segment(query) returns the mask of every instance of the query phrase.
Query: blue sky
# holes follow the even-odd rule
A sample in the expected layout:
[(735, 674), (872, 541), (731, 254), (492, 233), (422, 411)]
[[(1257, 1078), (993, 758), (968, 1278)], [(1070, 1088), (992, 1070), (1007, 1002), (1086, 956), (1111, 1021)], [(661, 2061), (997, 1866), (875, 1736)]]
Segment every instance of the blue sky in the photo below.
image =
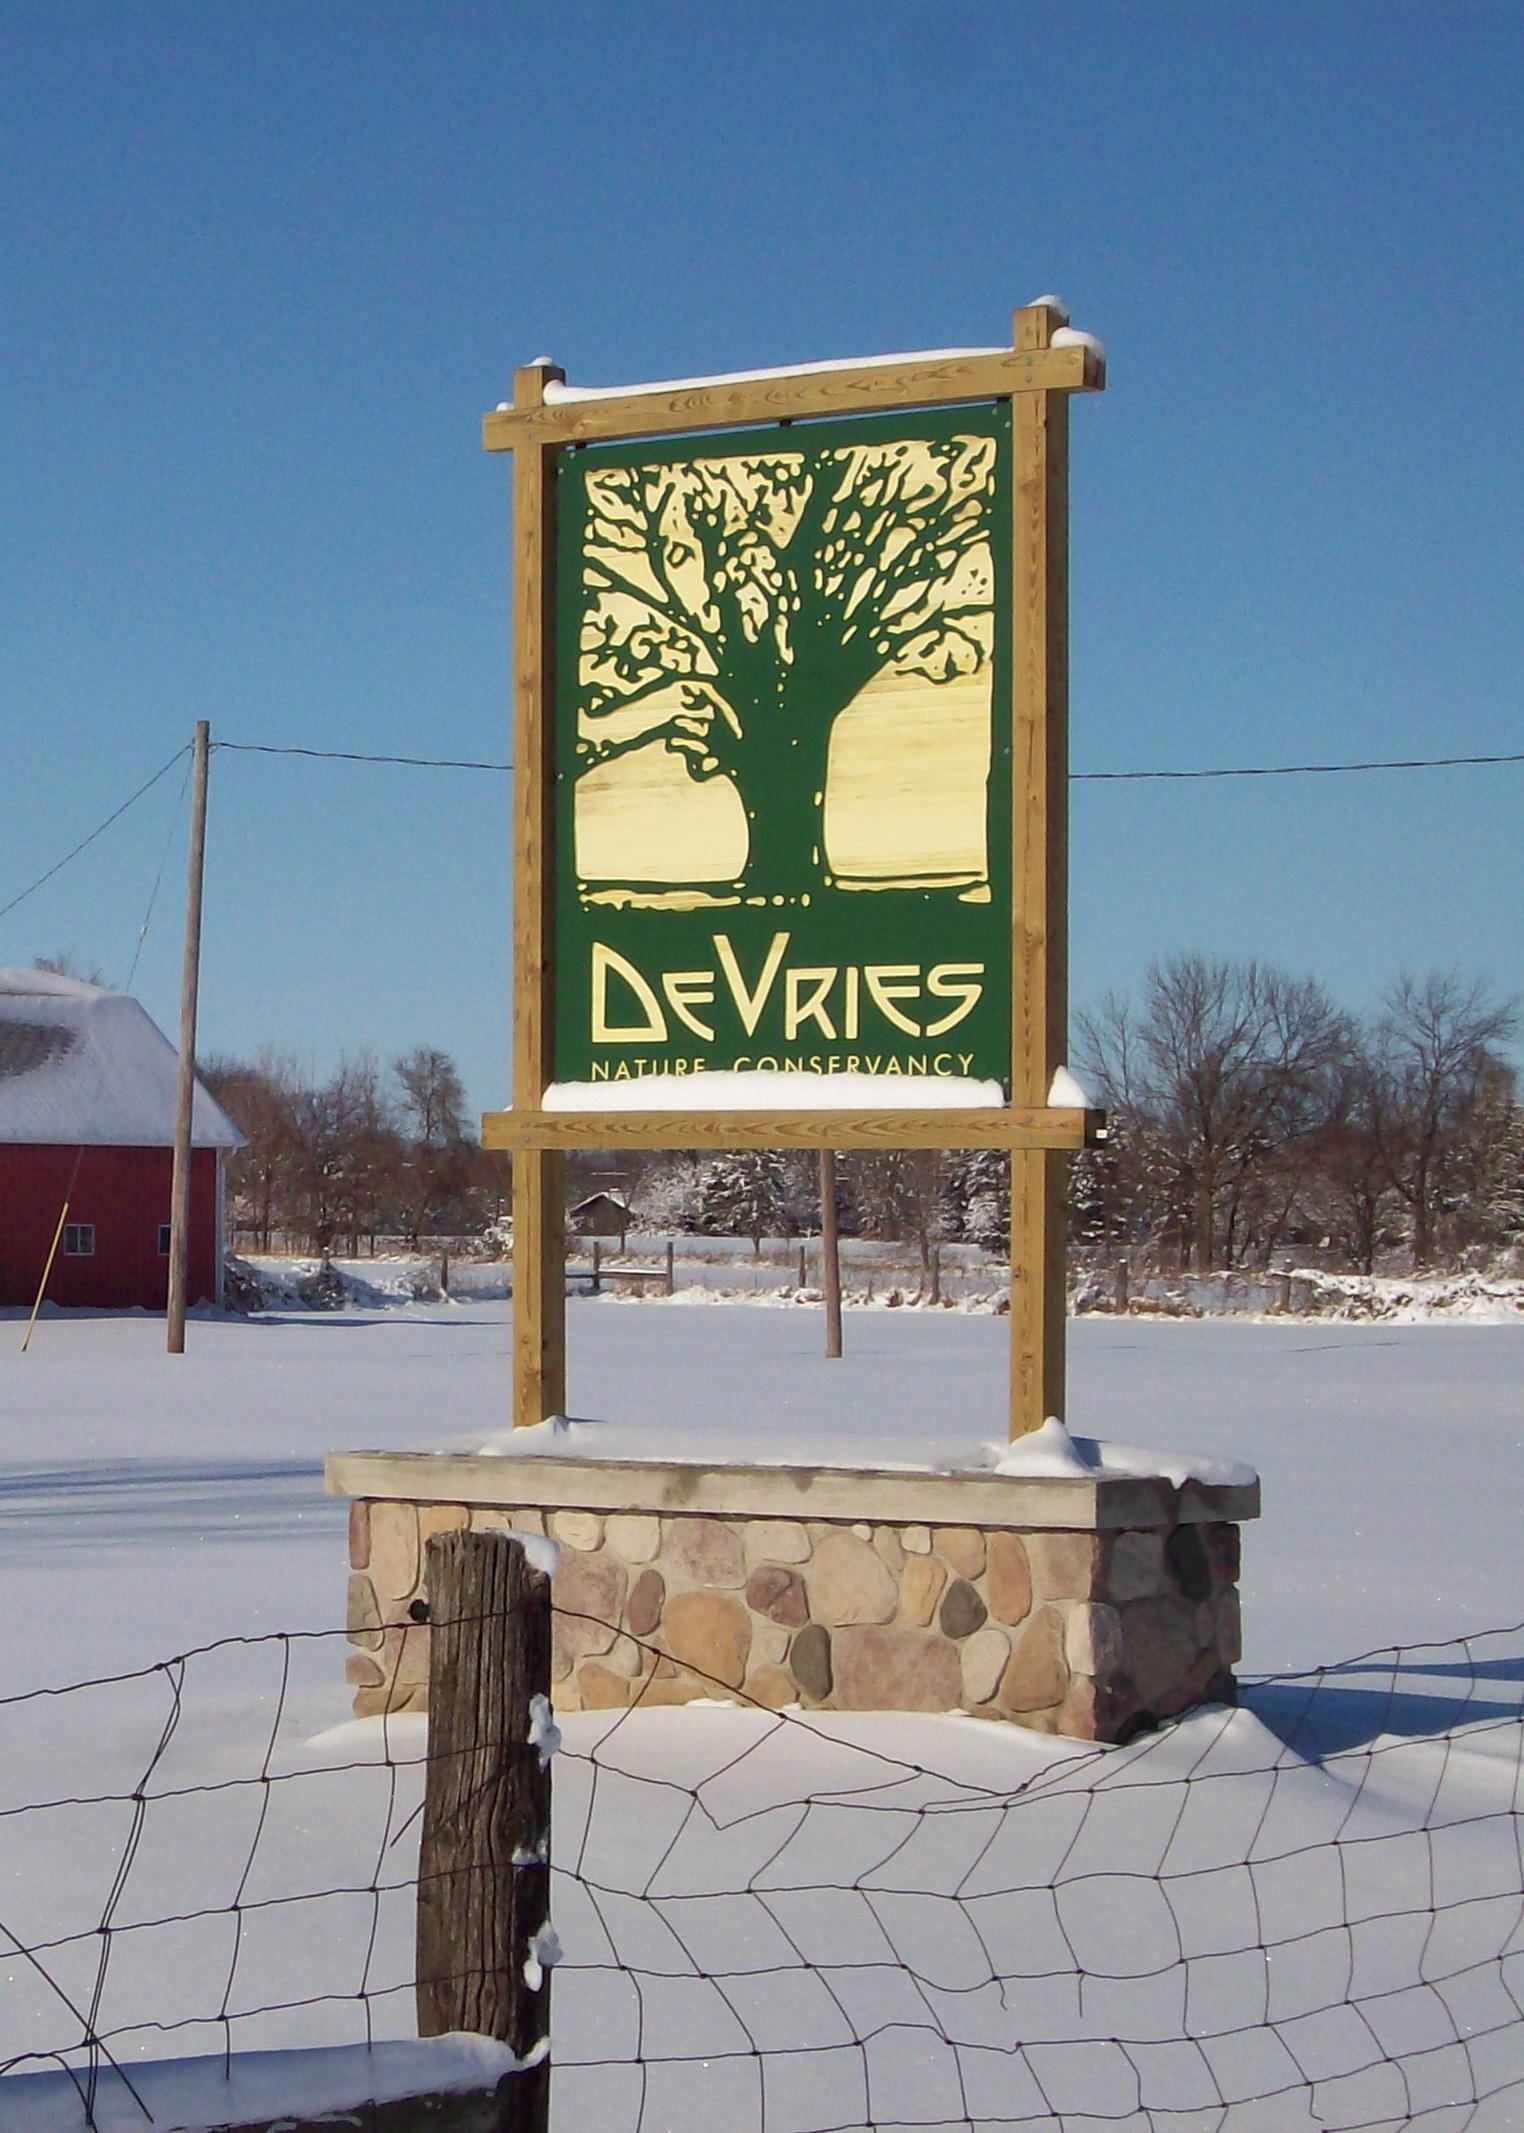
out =
[[(507, 754), (508, 464), (479, 452), (479, 412), (508, 395), (513, 364), (547, 353), (585, 383), (1003, 339), (1012, 305), (1054, 288), (1109, 346), (1109, 391), (1074, 408), (1072, 671), (1073, 767), (1116, 769), (1508, 751), (1523, 746), (1519, 365), (1524, 18), (1514, 6), (1030, 6), (1010, 4), (411, 6), (15, 5), (3, 28), (0, 476), (8, 540), (0, 585), (0, 905), (21, 890), (209, 718), (216, 739), (499, 759)], [(1368, 1007), (1398, 969), (1452, 965), (1524, 985), (1524, 766), (1349, 779), (1077, 787), (1073, 815), (1073, 997), (1082, 1006), (1175, 949), (1262, 955)], [(322, 1067), (344, 1050), (440, 1043), (461, 1058), (474, 1106), (500, 1100), (507, 1063), (507, 781), (226, 754), (214, 758), (201, 1049), (248, 1054), (268, 1042)], [(0, 926), (0, 963), (65, 948), (125, 976), (167, 838), (169, 859), (136, 989), (174, 1027), (184, 851), (178, 772)]]

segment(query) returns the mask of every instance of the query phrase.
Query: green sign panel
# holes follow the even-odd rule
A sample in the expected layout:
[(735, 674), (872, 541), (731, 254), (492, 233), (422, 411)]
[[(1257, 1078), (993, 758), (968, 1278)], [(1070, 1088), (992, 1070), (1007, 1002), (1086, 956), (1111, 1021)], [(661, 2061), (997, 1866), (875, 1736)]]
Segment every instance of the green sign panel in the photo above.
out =
[(555, 1080), (604, 1084), (717, 1071), (1010, 1080), (1009, 408), (1001, 404), (562, 452), (559, 465), (556, 659)]

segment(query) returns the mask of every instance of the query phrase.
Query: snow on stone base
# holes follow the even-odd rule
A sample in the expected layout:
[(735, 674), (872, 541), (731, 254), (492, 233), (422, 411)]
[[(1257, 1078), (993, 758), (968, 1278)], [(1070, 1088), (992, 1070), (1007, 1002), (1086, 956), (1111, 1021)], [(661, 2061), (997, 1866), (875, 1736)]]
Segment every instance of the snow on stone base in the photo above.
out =
[[(222, 2056), (127, 2064), (126, 2074), (148, 2116), (120, 2077), (103, 2067), (92, 2116), (97, 2133), (138, 2133), (151, 2124), (157, 2133), (206, 2133), (212, 2129), (355, 2122), (351, 2115), (371, 2105), (491, 2095), (502, 2078), (522, 2065), (508, 2046), (482, 2036), (457, 2034), (427, 2040), (234, 2055), (226, 2070)], [(80, 2133), (86, 2122), (80, 2097), (84, 2075), (55, 2072), (0, 2077), (0, 2133)], [(465, 2131), (470, 2118), (441, 2104), (417, 2122)]]

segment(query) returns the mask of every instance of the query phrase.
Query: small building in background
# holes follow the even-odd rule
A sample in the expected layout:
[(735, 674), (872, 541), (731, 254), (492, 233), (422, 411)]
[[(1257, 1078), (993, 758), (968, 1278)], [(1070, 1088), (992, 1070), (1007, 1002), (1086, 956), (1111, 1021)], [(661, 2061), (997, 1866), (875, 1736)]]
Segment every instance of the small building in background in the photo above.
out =
[[(47, 1286), (46, 1301), (68, 1307), (165, 1309), (167, 1302), (172, 1167), (178, 1062), (176, 1049), (133, 998), (35, 968), (0, 969), (0, 1306), (33, 1305), (65, 1203), (69, 1209)], [(243, 1143), (239, 1133), (199, 1082), (194, 1093), (187, 1300), (222, 1302), (226, 1155)]]
[(617, 1195), (606, 1191), (598, 1191), (579, 1201), (568, 1210), (568, 1227), (574, 1235), (599, 1238), (618, 1237), (621, 1252), (625, 1248), (626, 1234), (633, 1218), (630, 1206)]

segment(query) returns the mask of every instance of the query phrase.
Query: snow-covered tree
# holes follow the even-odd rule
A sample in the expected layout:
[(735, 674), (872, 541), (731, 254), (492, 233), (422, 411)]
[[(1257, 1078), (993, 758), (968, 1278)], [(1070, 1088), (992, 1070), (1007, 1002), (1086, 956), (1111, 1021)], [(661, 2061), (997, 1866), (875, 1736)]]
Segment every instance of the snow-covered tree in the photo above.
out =
[(665, 1151), (653, 1157), (642, 1171), (633, 1197), (637, 1225), (644, 1230), (660, 1232), (690, 1232), (700, 1227), (706, 1161), (689, 1151)]
[(944, 1200), (950, 1231), (962, 1239), (990, 1252), (1003, 1252), (1008, 1248), (1010, 1223), (1010, 1156), (1001, 1150), (975, 1150), (961, 1153), (952, 1159), (950, 1185)]
[(943, 1237), (942, 1171), (944, 1159), (937, 1150), (874, 1150), (857, 1156), (851, 1164), (856, 1226), (860, 1235), (884, 1240), (915, 1241), (923, 1270), (929, 1272), (933, 1245)]
[(780, 1234), (786, 1227), (790, 1183), (783, 1157), (778, 1150), (746, 1150), (722, 1153), (712, 1158), (705, 1168), (700, 1191), (700, 1225), (707, 1234), (749, 1236), (759, 1257), (763, 1237)]

